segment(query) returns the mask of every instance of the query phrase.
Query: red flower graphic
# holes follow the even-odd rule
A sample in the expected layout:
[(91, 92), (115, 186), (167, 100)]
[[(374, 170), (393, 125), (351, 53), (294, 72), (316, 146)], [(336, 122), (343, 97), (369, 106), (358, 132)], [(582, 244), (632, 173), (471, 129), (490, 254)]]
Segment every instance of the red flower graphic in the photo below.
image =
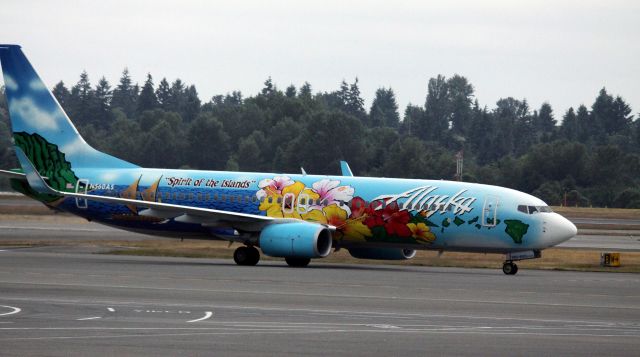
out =
[(364, 222), (370, 229), (377, 226), (384, 226), (384, 227), (388, 235), (396, 235), (402, 237), (408, 237), (412, 235), (411, 230), (406, 226), (410, 219), (410, 215), (408, 211), (404, 210), (399, 210), (397, 203), (391, 203), (383, 209), (375, 210), (376, 205), (372, 204), (365, 210), (367, 216)]

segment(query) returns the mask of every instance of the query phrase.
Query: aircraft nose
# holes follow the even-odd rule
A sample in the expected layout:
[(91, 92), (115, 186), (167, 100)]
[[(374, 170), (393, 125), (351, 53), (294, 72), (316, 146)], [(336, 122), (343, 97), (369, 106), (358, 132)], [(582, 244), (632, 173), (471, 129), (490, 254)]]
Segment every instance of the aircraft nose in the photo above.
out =
[(571, 221), (556, 213), (552, 213), (546, 220), (546, 238), (548, 246), (554, 246), (570, 239), (577, 235), (577, 228)]

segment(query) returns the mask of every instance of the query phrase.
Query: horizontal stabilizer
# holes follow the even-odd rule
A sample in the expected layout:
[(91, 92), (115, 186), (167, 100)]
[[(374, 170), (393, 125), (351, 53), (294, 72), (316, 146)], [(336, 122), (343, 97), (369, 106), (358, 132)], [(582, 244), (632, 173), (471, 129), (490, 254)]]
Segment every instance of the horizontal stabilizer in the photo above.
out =
[(58, 191), (56, 191), (49, 186), (39, 174), (31, 162), (21, 148), (16, 146), (15, 151), (17, 157), (26, 176), (28, 182), (32, 189), (38, 192), (43, 194), (47, 194), (57, 196), (61, 196)]
[(26, 180), (26, 176), (24, 173), (7, 170), (0, 170), (0, 176), (9, 178), (14, 179)]

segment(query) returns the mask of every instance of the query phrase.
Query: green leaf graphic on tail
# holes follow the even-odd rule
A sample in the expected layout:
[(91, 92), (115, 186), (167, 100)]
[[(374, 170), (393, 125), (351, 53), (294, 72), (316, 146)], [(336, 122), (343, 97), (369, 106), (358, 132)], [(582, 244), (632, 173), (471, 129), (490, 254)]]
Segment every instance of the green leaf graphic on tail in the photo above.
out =
[[(20, 147), (41, 175), (48, 178), (48, 184), (53, 188), (60, 191), (74, 191), (78, 178), (71, 169), (71, 163), (66, 161), (65, 154), (60, 151), (57, 145), (50, 143), (38, 134), (29, 134), (25, 132), (14, 133), (14, 141), (16, 146)], [(27, 185), (11, 185), (17, 190), (42, 201), (49, 202), (56, 200), (59, 197), (40, 194), (34, 191)], [(28, 190), (27, 194), (21, 190)]]

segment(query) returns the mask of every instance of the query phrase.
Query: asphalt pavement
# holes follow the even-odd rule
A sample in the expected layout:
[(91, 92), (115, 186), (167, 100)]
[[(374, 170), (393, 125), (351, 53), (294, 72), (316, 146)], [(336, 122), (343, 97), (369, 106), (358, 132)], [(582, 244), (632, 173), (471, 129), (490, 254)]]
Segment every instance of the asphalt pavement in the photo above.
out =
[(398, 266), (316, 264), (304, 269), (290, 268), (283, 262), (261, 262), (257, 267), (239, 267), (230, 261), (157, 257), (130, 257), (90, 254), (51, 253), (28, 249), (4, 249), (0, 254), (0, 356), (79, 356), (274, 355), (346, 355), (350, 356), (497, 355), (636, 355), (640, 347), (640, 275), (524, 270), (515, 276), (507, 276), (497, 269), (465, 269)]

